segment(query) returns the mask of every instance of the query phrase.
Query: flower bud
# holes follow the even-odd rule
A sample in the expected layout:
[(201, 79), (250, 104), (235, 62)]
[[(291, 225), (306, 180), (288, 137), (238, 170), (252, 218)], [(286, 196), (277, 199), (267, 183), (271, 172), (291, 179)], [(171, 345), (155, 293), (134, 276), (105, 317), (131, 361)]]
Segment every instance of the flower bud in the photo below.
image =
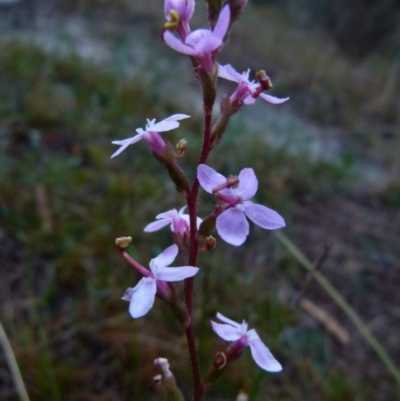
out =
[(218, 369), (221, 369), (225, 367), (227, 362), (227, 358), (224, 352), (218, 352), (215, 356), (213, 363), (213, 366)]
[(118, 246), (122, 248), (126, 248), (131, 242), (132, 241), (132, 237), (128, 236), (129, 237), (122, 237), (116, 238), (115, 243)]
[(206, 250), (210, 250), (215, 248), (216, 244), (216, 239), (212, 236), (208, 236), (205, 240), (205, 244)]
[(170, 366), (166, 358), (157, 358), (153, 363), (161, 368), (163, 374), (163, 378), (162, 382), (165, 387), (167, 391), (167, 397), (169, 401), (184, 401), (184, 398), (179, 388), (177, 387), (175, 379), (170, 369)]
[(214, 214), (210, 214), (210, 215), (206, 217), (200, 225), (199, 228), (199, 235), (204, 238), (208, 237), (212, 229), (214, 229), (216, 220), (216, 216)]
[(243, 11), (249, 0), (227, 0), (228, 5), (229, 4), (231, 11), (231, 25), (233, 25), (240, 17), (243, 12)]
[(178, 153), (177, 158), (181, 158), (184, 154), (186, 150), (187, 142), (185, 139), (181, 139), (177, 144), (176, 146)]

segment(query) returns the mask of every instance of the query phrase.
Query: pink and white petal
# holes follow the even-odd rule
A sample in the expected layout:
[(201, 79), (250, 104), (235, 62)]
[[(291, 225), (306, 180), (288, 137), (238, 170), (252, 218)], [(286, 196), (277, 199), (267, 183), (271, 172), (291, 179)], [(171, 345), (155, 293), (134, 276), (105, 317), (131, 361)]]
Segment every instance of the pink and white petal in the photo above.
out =
[(156, 216), (156, 219), (168, 219), (172, 220), (175, 218), (179, 215), (176, 209), (173, 209), (166, 212), (161, 213)]
[(230, 9), (229, 5), (225, 5), (220, 14), (218, 20), (213, 30), (213, 34), (217, 37), (223, 40), (227, 32), (229, 26), (231, 13), (230, 14)]
[(239, 246), (243, 244), (247, 237), (249, 233), (249, 224), (245, 216), (244, 212), (236, 208), (229, 208), (219, 215), (216, 220), (216, 228), (218, 233), (224, 241), (230, 244), (235, 246)]
[(166, 44), (174, 50), (180, 53), (182, 53), (188, 55), (192, 55), (192, 56), (196, 54), (196, 52), (194, 48), (185, 44), (171, 32), (167, 30), (163, 32), (163, 39)]
[(251, 96), (250, 94), (244, 99), (243, 103), (247, 105), (250, 105), (255, 103), (256, 99)]
[(241, 328), (241, 324), (238, 323), (230, 319), (218, 312), (217, 311), (216, 317), (223, 322), (228, 324), (239, 329)]
[(112, 141), (112, 143), (116, 145), (120, 145), (120, 147), (117, 151), (112, 154), (111, 158), (113, 158), (120, 154), (121, 153), (129, 146), (139, 141), (143, 138), (143, 134), (138, 134), (133, 137), (122, 140)]
[(205, 191), (212, 194), (213, 189), (220, 185), (224, 184), (226, 182), (226, 178), (222, 175), (210, 167), (204, 164), (200, 164), (197, 170), (198, 178), (201, 185)]
[(283, 218), (275, 211), (262, 205), (256, 204), (249, 201), (245, 201), (242, 205), (244, 212), (249, 219), (254, 223), (262, 228), (272, 230), (281, 228), (285, 226), (285, 222)]
[(242, 81), (243, 79), (242, 75), (237, 72), (230, 64), (228, 64), (224, 66), (218, 64), (218, 76), (225, 79), (238, 83)]
[(241, 194), (242, 200), (247, 200), (252, 198), (256, 194), (258, 187), (258, 181), (253, 169), (251, 168), (245, 168), (240, 171), (238, 178), (239, 184), (237, 189)]
[(150, 261), (150, 268), (152, 264), (155, 264), (158, 268), (168, 266), (174, 261), (178, 253), (178, 248), (176, 244), (174, 244), (169, 247), (165, 249), (162, 253), (155, 258)]
[[(182, 214), (181, 217), (188, 225), (189, 227), (190, 225), (190, 216), (187, 214)], [(198, 229), (201, 223), (202, 223), (203, 219), (202, 219), (199, 217), (197, 217), (197, 227)]]
[(179, 210), (178, 214), (182, 216), (184, 212), (187, 207), (188, 206), (184, 206)]
[(229, 80), (236, 83), (239, 81), (228, 71), (228, 67), (232, 68), (229, 64), (224, 66), (219, 64), (218, 65), (218, 77), (221, 78)]
[(189, 0), (187, 1), (186, 14), (186, 19), (190, 20), (192, 18), (194, 11), (195, 5), (195, 1), (193, 0)]
[(157, 273), (156, 279), (169, 282), (181, 281), (189, 277), (193, 277), (199, 270), (199, 268), (191, 266), (182, 266), (180, 267), (159, 267)]
[(171, 221), (167, 219), (162, 219), (164, 220), (161, 220), (150, 223), (147, 225), (146, 226), (143, 231), (146, 232), (153, 232), (157, 231), (170, 224), (171, 224)]
[(196, 50), (196, 55), (200, 57), (211, 53), (217, 49), (223, 44), (222, 40), (212, 34), (211, 31), (206, 31), (207, 35), (203, 35), (205, 36), (195, 44), (194, 47)]
[(134, 288), (128, 288), (125, 292), (123, 296), (122, 295), (121, 299), (126, 301), (129, 302), (131, 301), (133, 292), (134, 292)]
[(257, 364), (259, 366), (263, 369), (269, 372), (278, 372), (282, 370), (282, 366), (274, 357), (270, 351), (262, 341), (259, 337), (258, 338), (249, 340), (249, 344), (251, 351), (252, 356), (254, 360)]
[(183, 216), (180, 216), (173, 220), (171, 227), (172, 232), (176, 233), (182, 236), (186, 233), (189, 228), (189, 224), (181, 217)]
[(179, 122), (173, 121), (168, 121), (166, 122), (160, 122), (153, 125), (150, 128), (147, 132), (164, 132), (169, 131), (178, 127), (179, 127)]
[(269, 95), (262, 93), (259, 96), (259, 97), (268, 102), (272, 104), (281, 104), (289, 100), (289, 97), (285, 98), (279, 98)]
[(178, 121), (183, 119), (190, 118), (190, 115), (182, 114), (175, 114), (169, 117), (160, 122), (169, 121)]
[(238, 340), (241, 336), (241, 334), (238, 328), (233, 327), (227, 324), (223, 324), (217, 323), (211, 320), (211, 324), (214, 331), (217, 335), (226, 341), (234, 341)]
[(144, 315), (151, 309), (153, 305), (155, 300), (156, 290), (156, 281), (152, 278), (142, 278), (133, 290), (130, 303), (129, 310), (130, 313), (133, 318), (138, 318)]

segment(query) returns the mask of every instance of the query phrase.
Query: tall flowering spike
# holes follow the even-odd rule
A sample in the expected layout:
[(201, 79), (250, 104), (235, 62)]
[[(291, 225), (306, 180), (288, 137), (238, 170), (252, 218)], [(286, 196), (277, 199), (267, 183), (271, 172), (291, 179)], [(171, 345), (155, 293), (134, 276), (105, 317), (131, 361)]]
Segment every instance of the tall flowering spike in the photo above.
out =
[[(258, 181), (252, 168), (244, 168), (239, 174), (238, 178), (239, 184), (235, 187), (229, 187), (227, 183), (227, 179), (210, 167), (204, 164), (200, 164), (197, 171), (200, 184), (206, 192), (213, 194), (219, 199), (223, 211), (217, 216), (216, 223), (216, 229), (223, 240), (232, 245), (239, 246), (243, 244), (249, 233), (249, 225), (246, 217), (262, 228), (272, 230), (286, 226), (284, 220), (276, 211), (249, 201), (256, 193), (258, 188)], [(226, 187), (216, 191), (215, 190), (224, 186), (226, 183)]]
[(282, 370), (281, 364), (274, 358), (272, 354), (262, 341), (257, 333), (254, 329), (248, 330), (248, 326), (246, 322), (238, 323), (229, 319), (220, 313), (217, 313), (217, 318), (224, 323), (217, 323), (211, 320), (212, 327), (215, 333), (224, 340), (233, 343), (228, 349), (226, 353), (228, 359), (232, 359), (240, 355), (246, 346), (250, 347), (252, 356), (257, 365), (269, 372), (278, 372)]
[(256, 97), (259, 97), (268, 102), (274, 104), (280, 104), (285, 102), (290, 98), (279, 98), (269, 95), (263, 93), (259, 93), (260, 83), (249, 80), (250, 69), (249, 69), (241, 74), (236, 71), (230, 64), (223, 66), (218, 64), (218, 76), (220, 77), (237, 83), (238, 87), (230, 97), (230, 104), (233, 109), (238, 109), (243, 103), (248, 105), (252, 104), (256, 101)]
[(190, 32), (190, 28), (189, 23), (193, 15), (195, 6), (195, 0), (165, 0), (164, 5), (164, 10), (167, 21), (168, 19), (167, 28), (169, 23), (175, 23), (175, 12), (178, 17), (178, 21), (176, 27), (177, 31), (183, 40)]
[(170, 30), (164, 30), (163, 35), (164, 42), (170, 47), (176, 51), (196, 58), (203, 70), (207, 72), (212, 72), (218, 50), (222, 46), (224, 38), (229, 28), (230, 16), (230, 9), (228, 5), (221, 10), (217, 23), (212, 31), (207, 29), (201, 29), (191, 32), (183, 39), (179, 39)]
[(180, 125), (177, 121), (191, 117), (189, 115), (181, 114), (175, 114), (157, 123), (155, 119), (151, 120), (148, 119), (145, 129), (139, 128), (136, 129), (137, 135), (127, 139), (114, 141), (112, 143), (121, 147), (110, 157), (112, 158), (118, 155), (124, 151), (128, 146), (133, 144), (143, 139), (149, 144), (153, 151), (157, 154), (162, 154), (165, 146), (165, 143), (159, 134), (161, 132), (169, 131), (176, 128)]
[(151, 272), (148, 277), (143, 277), (135, 287), (127, 289), (122, 299), (130, 303), (129, 312), (133, 318), (138, 318), (146, 314), (152, 308), (157, 293), (166, 296), (165, 287), (165, 282), (172, 282), (181, 281), (196, 274), (199, 269), (192, 266), (172, 267), (168, 267), (176, 257), (178, 253), (178, 247), (174, 244), (166, 249), (158, 256), (150, 261), (150, 268)]
[[(186, 206), (178, 210), (174, 209), (168, 211), (160, 214), (156, 216), (157, 221), (151, 223), (147, 225), (144, 229), (145, 232), (153, 232), (158, 230), (168, 225), (172, 226), (171, 227), (171, 231), (178, 234), (182, 236), (190, 231), (190, 222), (189, 215), (184, 213)], [(197, 228), (201, 225), (202, 219), (198, 217), (197, 220)]]

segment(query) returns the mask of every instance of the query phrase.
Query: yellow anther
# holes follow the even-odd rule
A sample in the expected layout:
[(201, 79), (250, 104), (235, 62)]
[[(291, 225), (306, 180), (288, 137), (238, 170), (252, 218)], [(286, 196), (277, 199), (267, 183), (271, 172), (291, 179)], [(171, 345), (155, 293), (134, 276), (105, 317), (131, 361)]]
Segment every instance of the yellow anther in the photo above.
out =
[(177, 27), (180, 21), (180, 19), (179, 15), (176, 10), (170, 10), (169, 13), (168, 21), (164, 24), (164, 29), (171, 30), (175, 30)]

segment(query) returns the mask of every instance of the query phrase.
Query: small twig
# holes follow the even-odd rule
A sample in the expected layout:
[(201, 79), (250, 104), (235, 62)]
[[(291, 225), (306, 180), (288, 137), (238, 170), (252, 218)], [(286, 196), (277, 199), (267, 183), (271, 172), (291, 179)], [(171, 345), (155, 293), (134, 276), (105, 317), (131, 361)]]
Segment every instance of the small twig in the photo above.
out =
[(3, 349), (6, 361), (7, 361), (17, 393), (21, 401), (30, 401), (25, 385), (18, 366), (15, 356), (10, 343), (0, 320), (0, 343)]
[(298, 304), (308, 288), (313, 278), (313, 273), (322, 269), (323, 264), (327, 258), (330, 252), (331, 248), (331, 243), (326, 243), (324, 247), (324, 249), (321, 255), (313, 264), (306, 277), (303, 285), (301, 289), (296, 296), (294, 300), (294, 304), (296, 305)]

